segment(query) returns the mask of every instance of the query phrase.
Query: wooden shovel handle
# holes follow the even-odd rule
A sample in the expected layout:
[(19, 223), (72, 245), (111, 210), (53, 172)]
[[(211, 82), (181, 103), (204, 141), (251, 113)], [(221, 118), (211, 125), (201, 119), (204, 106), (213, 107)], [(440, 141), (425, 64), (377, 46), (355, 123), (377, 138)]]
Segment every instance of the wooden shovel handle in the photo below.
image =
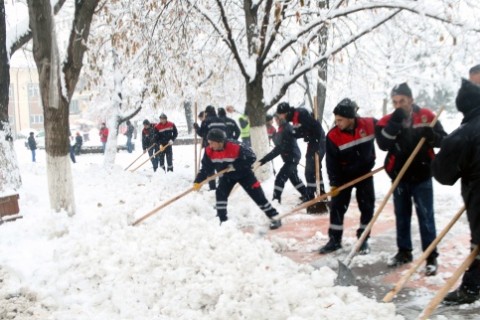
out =
[[(141, 158), (139, 157), (142, 157), (144, 153), (141, 154), (131, 163), (124, 169), (125, 171), (131, 166), (139, 159)], [(147, 150), (147, 152), (152, 148), (155, 144), (152, 144)]]
[[(194, 191), (194, 187), (192, 187), (177, 195), (165, 202), (161, 205), (155, 208), (140, 218), (135, 221), (132, 225), (134, 226), (138, 224), (149, 217), (163, 208), (167, 206), (191, 192)], [(203, 181), (199, 183), (200, 185), (201, 186), (206, 183), (227, 172), (231, 171), (230, 167), (225, 169), (209, 177)]]
[(450, 290), (460, 277), (472, 263), (475, 259), (479, 252), (480, 246), (477, 246), (467, 257), (464, 261), (460, 266), (448, 280), (445, 285), (441, 288), (427, 306), (422, 312), (418, 318), (422, 320), (426, 320), (436, 308), (447, 294), (449, 290)]
[[(297, 207), (290, 211), (281, 215), (276, 216), (272, 219), (281, 219), (294, 213), (301, 210), (306, 208), (318, 202), (327, 198), (327, 197), (332, 195), (332, 192), (328, 192), (326, 193), (318, 196), (313, 199), (306, 202)], [(335, 192), (344, 190), (345, 189), (356, 184), (361, 181), (366, 179), (383, 170), (384, 168), (383, 166), (373, 170), (372, 171), (353, 180), (343, 185), (338, 187), (335, 191)]]
[(427, 258), (431, 253), (437, 245), (450, 230), (455, 223), (456, 223), (465, 210), (465, 206), (463, 206), (456, 214), (449, 223), (435, 239), (412, 266), (407, 273), (403, 275), (401, 279), (397, 282), (395, 286), (392, 290), (387, 293), (383, 299), (383, 302), (390, 302), (397, 293), (402, 289), (405, 284), (413, 274), (419, 267)]

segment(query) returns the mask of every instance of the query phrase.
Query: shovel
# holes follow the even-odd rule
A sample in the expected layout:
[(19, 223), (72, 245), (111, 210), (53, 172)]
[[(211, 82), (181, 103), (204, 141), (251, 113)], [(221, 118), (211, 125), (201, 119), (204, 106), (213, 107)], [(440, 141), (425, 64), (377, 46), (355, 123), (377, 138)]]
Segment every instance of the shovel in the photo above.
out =
[[(134, 226), (138, 224), (146, 219), (163, 208), (167, 206), (191, 192), (196, 190), (192, 187), (185, 191), (180, 194), (177, 195), (149, 212), (135, 221), (134, 221), (132, 225)], [(235, 169), (229, 167), (209, 177), (203, 181), (199, 183), (201, 188), (204, 184), (230, 171), (234, 170)]]
[[(327, 192), (327, 193), (320, 195), (315, 198), (304, 203), (290, 211), (286, 213), (273, 217), (273, 219), (281, 219), (294, 213), (301, 210), (306, 208), (320, 201), (325, 199), (329, 196), (331, 196), (333, 192)], [(345, 184), (338, 187), (335, 192), (344, 190), (345, 189), (356, 184), (361, 181), (376, 174), (385, 168), (382, 166), (367, 173)]]
[[(338, 261), (338, 273), (337, 277), (334, 281), (335, 285), (346, 286), (351, 286), (355, 285), (355, 277), (349, 267), (353, 258), (369, 234), (372, 228), (393, 192), (398, 185), (411, 164), (426, 140), (423, 136), (401, 169), (379, 207), (378, 207), (371, 220), (363, 232), (361, 236), (357, 241), (344, 261), (345, 262)], [(442, 107), (430, 124), (431, 128), (435, 125), (441, 113), (443, 112), (444, 108)]]
[[(124, 169), (125, 171), (129, 168), (139, 159), (141, 158), (139, 157), (142, 157), (144, 153), (141, 153), (143, 154), (139, 154), (141, 155), (139, 156), (129, 165)], [(146, 151), (147, 152), (156, 144), (152, 144)]]

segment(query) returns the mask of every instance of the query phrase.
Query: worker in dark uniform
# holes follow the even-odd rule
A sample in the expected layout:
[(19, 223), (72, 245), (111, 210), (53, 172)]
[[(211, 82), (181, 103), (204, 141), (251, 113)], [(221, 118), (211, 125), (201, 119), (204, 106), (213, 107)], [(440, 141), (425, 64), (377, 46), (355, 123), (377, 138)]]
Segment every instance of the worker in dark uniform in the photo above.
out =
[[(340, 101), (333, 111), (335, 118), (335, 126), (328, 132), (326, 140), (326, 163), (332, 195), (330, 203), (330, 223), (328, 231), (329, 239), (326, 245), (320, 248), (320, 254), (326, 254), (337, 250), (342, 247), (341, 243), (343, 232), (344, 217), (350, 203), (353, 188), (356, 188), (356, 199), (361, 213), (360, 218), (360, 224), (357, 230), (357, 238), (361, 236), (373, 216), (375, 200), (373, 177), (368, 178), (339, 192), (335, 192), (335, 189), (371, 171), (375, 163), (375, 147), (374, 143), (376, 119), (358, 117), (356, 113), (357, 103), (347, 98)], [(366, 254), (370, 251), (367, 238), (362, 244), (359, 250), (359, 254)]]
[(272, 138), (275, 145), (274, 149), (262, 158), (259, 162), (260, 166), (272, 160), (280, 154), (284, 163), (284, 164), (276, 176), (273, 194), (273, 200), (277, 200), (281, 204), (281, 198), (286, 181), (290, 180), (293, 185), (301, 195), (303, 199), (306, 197), (306, 188), (305, 186), (298, 176), (297, 167), (301, 157), (301, 153), (294, 135), (292, 126), (285, 120), (279, 120), (280, 124), (278, 128), (278, 132)]
[(243, 144), (235, 141), (227, 140), (225, 132), (219, 129), (212, 129), (208, 134), (207, 138), (209, 146), (205, 148), (205, 153), (202, 159), (202, 166), (194, 181), (194, 189), (199, 190), (201, 186), (200, 183), (208, 177), (209, 173), (215, 170), (219, 172), (231, 166), (233, 170), (222, 175), (219, 179), (219, 183), (216, 192), (216, 203), (217, 215), (221, 222), (227, 221), (227, 209), (228, 197), (236, 183), (239, 183), (246, 192), (265, 214), (270, 220), (270, 229), (278, 229), (281, 225), (281, 220), (272, 219), (279, 214), (266, 198), (260, 183), (256, 178), (251, 167), (256, 159), (255, 155), (251, 149)]
[(174, 142), (178, 135), (177, 129), (174, 123), (168, 120), (166, 115), (162, 113), (160, 116), (160, 121), (155, 127), (157, 133), (157, 137), (156, 135), (158, 145), (164, 150), (159, 153), (159, 164), (161, 168), (165, 171), (165, 155), (167, 162), (167, 171), (173, 171), (173, 150), (172, 146)]
[[(150, 121), (146, 119), (142, 122), (144, 127), (142, 130), (142, 145), (143, 153), (146, 153), (148, 149), (149, 157), (152, 157), (159, 149), (159, 148), (156, 142), (156, 135), (155, 124), (150, 122)], [(154, 172), (158, 169), (158, 157), (154, 156), (151, 160), (153, 167)]]
[[(315, 154), (318, 154), (319, 167), (321, 172), (321, 163), (325, 153), (325, 133), (320, 123), (316, 120), (314, 118), (310, 112), (303, 108), (296, 108), (292, 107), (286, 102), (282, 102), (277, 107), (277, 113), (279, 117), (292, 123), (294, 134), (296, 138), (303, 138), (307, 145), (305, 172), (305, 177), (307, 185), (307, 200), (311, 200), (315, 197), (316, 187)], [(323, 202), (322, 214), (328, 212), (326, 202)], [(323, 181), (320, 182), (320, 189), (321, 195), (325, 193)]]

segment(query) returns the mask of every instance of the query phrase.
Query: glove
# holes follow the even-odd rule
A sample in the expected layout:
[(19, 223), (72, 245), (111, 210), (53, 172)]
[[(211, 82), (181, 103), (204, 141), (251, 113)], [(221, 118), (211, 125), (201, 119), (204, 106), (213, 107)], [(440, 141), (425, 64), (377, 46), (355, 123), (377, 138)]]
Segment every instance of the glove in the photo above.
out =
[(338, 195), (340, 191), (336, 189), (338, 189), (339, 188), (335, 186), (331, 186), (331, 188), (329, 192), (331, 195), (331, 197), (335, 197), (338, 196)]
[(196, 130), (199, 130), (199, 125), (196, 123), (194, 123), (193, 126)]
[(169, 140), (168, 143), (168, 145), (173, 145), (173, 140)]
[(236, 170), (234, 165), (232, 164), (231, 164), (226, 168), (230, 169), (227, 171), (232, 172), (230, 171), (235, 171)]
[(407, 115), (405, 111), (401, 108), (397, 108), (392, 114), (391, 117), (391, 121), (398, 123), (404, 122), (402, 121), (407, 118)]
[(306, 143), (310, 142), (310, 138), (307, 136), (304, 137), (304, 142), (308, 142)]
[(194, 183), (193, 186), (193, 190), (195, 191), (199, 191), (201, 187), (201, 184), (199, 183)]
[(427, 127), (423, 127), (416, 129), (419, 131), (420, 135), (426, 139), (426, 141), (431, 142), (435, 140), (435, 134), (432, 127), (428, 126)]
[(264, 164), (264, 162), (262, 160), (264, 159), (260, 160), (254, 163), (251, 168), (252, 168), (253, 171), (256, 171), (258, 168)]

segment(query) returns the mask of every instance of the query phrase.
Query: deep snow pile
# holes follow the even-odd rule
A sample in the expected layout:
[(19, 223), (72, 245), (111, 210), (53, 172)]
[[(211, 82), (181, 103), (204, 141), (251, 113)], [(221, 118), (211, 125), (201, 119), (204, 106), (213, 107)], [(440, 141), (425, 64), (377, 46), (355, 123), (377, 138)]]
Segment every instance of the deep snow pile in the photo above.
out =
[[(149, 163), (137, 173), (126, 172), (122, 169), (139, 154), (120, 153), (116, 161), (123, 164), (108, 172), (101, 167), (102, 155), (81, 155), (73, 168), (77, 214), (70, 219), (65, 213), (51, 213), (48, 208), (44, 160), (40, 150), (37, 164), (28, 163), (29, 151), (17, 146), (20, 161), (24, 186), (20, 193), (21, 211), (25, 218), (0, 227), (0, 301), (0, 318), (12, 318), (16, 311), (18, 317), (50, 319), (323, 319), (396, 319), (394, 305), (378, 303), (361, 295), (355, 287), (333, 287), (334, 272), (326, 267), (316, 270), (307, 265), (299, 265), (276, 253), (264, 236), (268, 221), (241, 189), (231, 196), (229, 211), (230, 221), (219, 227), (213, 207), (214, 194), (205, 190), (187, 195), (137, 226), (131, 226), (132, 221), (191, 186), (193, 176), (190, 156), (191, 148), (175, 147), (175, 172), (167, 174), (159, 173), (152, 175)], [(254, 224), (253, 232), (246, 234), (239, 227)]]

